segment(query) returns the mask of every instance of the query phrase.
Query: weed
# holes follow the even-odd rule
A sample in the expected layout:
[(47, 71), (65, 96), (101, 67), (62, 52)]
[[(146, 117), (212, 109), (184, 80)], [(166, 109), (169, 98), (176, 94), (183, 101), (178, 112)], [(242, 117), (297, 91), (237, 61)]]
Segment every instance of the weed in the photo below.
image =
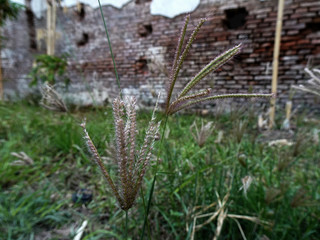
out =
[[(107, 171), (97, 150), (87, 132), (85, 122), (80, 125), (84, 131), (84, 137), (89, 150), (93, 159), (99, 167), (107, 181), (114, 195), (118, 200), (120, 208), (127, 212), (133, 205), (142, 182), (142, 180), (146, 172), (146, 169), (149, 164), (156, 136), (158, 132), (160, 124), (155, 122), (155, 117), (153, 113), (144, 141), (144, 142), (138, 154), (136, 151), (136, 101), (133, 97), (127, 99), (126, 103), (118, 98), (116, 98), (113, 103), (113, 107), (116, 143), (116, 147), (118, 170), (121, 183), (119, 187), (117, 187)], [(126, 123), (125, 120), (125, 111), (126, 113)]]
[(62, 79), (65, 85), (65, 86), (69, 86), (70, 80), (66, 72), (68, 63), (67, 62), (67, 55), (63, 55), (60, 57), (47, 55), (43, 54), (45, 55), (38, 55), (36, 58), (36, 64), (33, 68), (30, 74), (32, 78), (30, 85), (35, 85), (39, 82), (44, 83), (46, 82), (52, 85), (54, 85), (59, 81), (57, 80)]
[[(193, 227), (191, 214), (196, 214), (214, 203), (213, 207), (202, 212), (204, 214), (217, 212), (218, 199), (215, 191), (223, 198), (230, 190), (227, 204), (228, 214), (247, 216), (273, 223), (272, 227), (263, 225), (244, 219), (237, 219), (247, 239), (257, 239), (264, 235), (271, 239), (318, 239), (320, 235), (318, 228), (319, 217), (319, 185), (317, 180), (320, 176), (318, 160), (320, 156), (320, 146), (307, 141), (299, 151), (297, 156), (293, 156), (293, 146), (275, 148), (267, 146), (266, 142), (253, 141), (255, 120), (240, 116), (243, 121), (248, 121), (246, 133), (239, 144), (233, 135), (236, 127), (227, 113), (218, 118), (208, 115), (204, 121), (214, 121), (216, 131), (225, 131), (222, 143), (200, 148), (190, 135), (186, 134), (194, 121), (201, 122), (202, 118), (194, 116), (180, 115), (168, 119), (167, 126), (170, 130), (170, 136), (159, 147), (161, 164), (158, 165), (157, 183), (154, 187), (153, 199), (149, 212), (146, 230), (150, 228), (150, 239), (190, 239)], [(41, 108), (21, 103), (0, 105), (0, 182), (2, 191), (0, 212), (1, 220), (0, 239), (8, 239), (8, 229), (14, 234), (10, 239), (29, 239), (31, 235), (41, 239), (41, 233), (45, 231), (59, 239), (69, 239), (75, 226), (80, 226), (85, 219), (88, 223), (82, 239), (97, 239), (122, 238), (124, 228), (124, 216), (118, 208), (116, 200), (106, 194), (104, 179), (98, 174), (83, 150), (83, 141), (78, 124), (85, 115), (87, 119), (87, 128), (96, 143), (97, 151), (105, 152), (105, 142), (113, 143), (113, 121), (111, 117), (112, 109), (104, 109), (104, 111), (90, 110), (67, 115), (63, 113), (47, 111)], [(143, 184), (141, 188), (142, 192), (129, 212), (129, 219), (135, 218), (127, 224), (132, 236), (139, 236), (144, 222), (147, 200), (153, 181), (153, 171), (146, 171)], [(227, 217), (223, 222), (219, 238), (230, 239), (243, 239), (240, 229), (235, 219)], [(94, 195), (92, 200), (86, 207), (72, 204), (71, 195), (81, 189), (90, 189)], [(217, 224), (216, 219), (196, 231), (195, 239), (213, 239)], [(150, 111), (137, 112), (137, 129), (146, 129), (150, 120)], [(303, 136), (311, 135), (317, 125), (313, 122), (301, 122), (298, 126)], [(247, 192), (247, 198), (239, 191), (246, 176), (251, 176), (254, 180)], [(113, 180), (117, 174), (113, 160), (104, 160)], [(17, 159), (28, 159), (19, 152), (23, 152), (32, 160), (34, 164), (12, 165)], [(277, 170), (279, 162), (286, 161), (285, 155), (291, 163), (281, 171)], [(28, 207), (19, 207), (18, 199), (28, 201)], [(137, 134), (136, 142), (143, 144), (144, 139), (143, 134)], [(57, 231), (63, 226), (68, 237), (59, 235)], [(197, 219), (197, 225), (204, 223), (209, 217)], [(245, 168), (238, 163), (237, 157), (245, 162)], [(15, 219), (7, 212), (16, 210)], [(300, 202), (293, 200), (305, 197), (305, 201)], [(305, 190), (303, 197), (299, 193), (301, 188)], [(46, 221), (52, 217), (58, 221)], [(39, 225), (35, 223), (36, 218), (40, 219)], [(13, 151), (21, 157), (12, 156)], [(31, 224), (26, 226), (29, 219)], [(149, 169), (155, 170), (155, 166)]]
[(209, 136), (212, 134), (213, 130), (213, 125), (212, 127), (213, 122), (211, 121), (210, 121), (204, 125), (202, 119), (201, 123), (201, 127), (199, 129), (195, 121), (190, 127), (190, 131), (192, 136), (199, 146), (199, 147), (203, 147)]

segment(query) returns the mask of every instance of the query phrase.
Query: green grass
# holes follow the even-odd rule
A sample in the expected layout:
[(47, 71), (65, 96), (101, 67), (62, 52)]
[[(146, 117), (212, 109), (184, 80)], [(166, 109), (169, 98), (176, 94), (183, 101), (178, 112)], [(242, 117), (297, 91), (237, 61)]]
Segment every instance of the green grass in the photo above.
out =
[[(272, 224), (262, 225), (246, 220), (238, 219), (242, 229), (248, 239), (258, 239), (264, 235), (271, 239), (319, 239), (320, 193), (320, 146), (312, 141), (312, 132), (320, 123), (304, 122), (302, 116), (296, 117), (292, 122), (298, 125), (294, 135), (295, 145), (288, 147), (276, 148), (268, 146), (256, 128), (256, 119), (250, 111), (246, 114), (234, 113), (218, 116), (205, 117), (204, 121), (214, 121), (216, 129), (203, 148), (199, 147), (190, 135), (189, 128), (194, 120), (200, 122), (200, 117), (192, 115), (177, 115), (169, 117), (168, 126), (171, 135), (164, 141), (161, 152), (156, 183), (151, 204), (148, 224), (150, 229), (151, 239), (190, 239), (193, 225), (192, 209), (197, 206), (205, 207), (217, 201), (217, 192), (221, 199), (229, 192), (230, 196), (226, 205), (229, 214), (253, 216)], [(68, 114), (53, 113), (41, 108), (20, 103), (15, 104), (1, 103), (0, 108), (0, 239), (35, 239), (45, 233), (51, 234), (51, 239), (70, 239), (83, 220), (87, 219), (89, 223), (82, 239), (122, 239), (125, 215), (117, 207), (116, 202), (98, 169), (90, 160), (86, 152), (79, 125), (86, 116), (88, 130), (101, 155), (106, 156), (105, 143), (112, 140), (114, 128), (111, 109), (98, 109)], [(138, 239), (141, 233), (144, 220), (144, 205), (140, 196), (136, 204), (129, 212), (129, 235), (133, 239)], [(230, 218), (226, 218), (219, 239), (242, 239), (237, 222)], [(71, 203), (71, 194), (82, 188), (90, 189), (93, 193), (93, 201), (86, 206)], [(216, 219), (195, 232), (195, 239), (212, 239), (217, 226)], [(10, 153), (24, 151), (35, 162), (31, 165), (15, 166), (11, 164), (17, 159)], [(143, 188), (144, 199), (146, 204), (155, 169), (151, 167), (146, 176)], [(245, 198), (241, 188), (241, 179), (249, 174), (254, 180)], [(138, 129), (143, 129), (151, 116), (151, 112), (140, 112), (138, 116)], [(224, 130), (224, 137), (219, 144), (214, 143), (219, 130)], [(106, 164), (112, 175), (116, 175), (111, 160)], [(238, 130), (240, 120), (246, 122), (243, 132)], [(216, 205), (202, 213), (212, 213), (217, 210)], [(205, 222), (209, 217), (197, 220), (197, 224)], [(138, 140), (142, 141), (144, 137), (140, 135)]]

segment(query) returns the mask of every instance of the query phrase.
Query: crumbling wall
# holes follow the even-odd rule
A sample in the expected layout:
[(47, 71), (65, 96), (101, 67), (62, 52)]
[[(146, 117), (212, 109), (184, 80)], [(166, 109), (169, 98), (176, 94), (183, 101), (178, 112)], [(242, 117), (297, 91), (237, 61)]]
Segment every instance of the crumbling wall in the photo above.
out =
[[(195, 11), (191, 13), (191, 20), (188, 28), (189, 33), (200, 18), (205, 17), (209, 20), (203, 25), (180, 74), (177, 86), (180, 87), (193, 77), (197, 72), (213, 58), (225, 50), (239, 43), (244, 43), (242, 52), (216, 72), (210, 75), (200, 84), (199, 88), (210, 85), (218, 92), (246, 92), (251, 89), (257, 92), (269, 92), (271, 88), (272, 60), (278, 0), (249, 0), (245, 1), (235, 0), (224, 1), (212, 0), (203, 0)], [(132, 1), (120, 9), (104, 5), (103, 11), (106, 18), (119, 75), (124, 94), (133, 94), (138, 96), (140, 102), (147, 105), (154, 101), (157, 91), (164, 92), (168, 71), (172, 62), (179, 33), (184, 20), (184, 15), (180, 15), (172, 19), (161, 16), (150, 15), (150, 1)], [(69, 8), (67, 12), (58, 11), (57, 30), (59, 38), (56, 45), (57, 55), (65, 52), (69, 53), (69, 69), (71, 84), (68, 90), (68, 98), (82, 104), (91, 104), (93, 95), (96, 102), (106, 101), (118, 93), (113, 66), (99, 9), (94, 9), (84, 4), (81, 12), (75, 7)], [(286, 0), (285, 5), (279, 68), (278, 102), (282, 103), (289, 98), (291, 84), (302, 84), (307, 78), (303, 70), (309, 64), (320, 65), (320, 0)], [(31, 50), (29, 46), (26, 17), (22, 11), (18, 21), (7, 23), (3, 32), (7, 39), (3, 56), (6, 60), (3, 64), (5, 76), (9, 80), (5, 82), (5, 93), (11, 96), (14, 92), (23, 93), (27, 88), (20, 89), (22, 83), (28, 82), (27, 75), (31, 68), (34, 54), (45, 53), (44, 41), (37, 51)], [(315, 105), (315, 97), (304, 94), (294, 94), (294, 100), (301, 104)], [(45, 18), (35, 21), (36, 28), (45, 28)]]

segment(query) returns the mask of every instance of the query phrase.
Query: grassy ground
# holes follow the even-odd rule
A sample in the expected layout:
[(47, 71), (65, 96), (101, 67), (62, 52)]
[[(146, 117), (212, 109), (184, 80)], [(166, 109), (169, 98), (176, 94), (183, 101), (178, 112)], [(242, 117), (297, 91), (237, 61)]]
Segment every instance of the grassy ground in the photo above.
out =
[[(161, 162), (150, 212), (147, 232), (145, 238), (158, 239), (188, 239), (192, 238), (195, 216), (204, 215), (195, 222), (198, 227), (193, 239), (212, 239), (217, 231), (218, 221), (210, 219), (216, 211), (223, 209), (226, 214), (219, 239), (309, 239), (319, 239), (320, 201), (320, 147), (313, 130), (320, 128), (320, 120), (304, 121), (304, 116), (296, 117), (292, 122), (297, 126), (292, 137), (293, 146), (269, 147), (268, 143), (271, 138), (281, 138), (284, 133), (276, 131), (268, 136), (256, 128), (256, 116), (248, 110), (246, 114), (234, 113), (226, 115), (205, 117), (203, 121), (214, 121), (215, 130), (201, 149), (190, 134), (189, 128), (193, 121), (201, 123), (201, 117), (178, 115), (169, 118), (168, 124), (170, 132), (161, 149)], [(50, 112), (41, 108), (24, 104), (11, 104), (7, 103), (0, 106), (0, 239), (71, 239), (84, 220), (89, 221), (82, 239), (122, 239), (124, 224), (124, 213), (117, 208), (116, 202), (97, 168), (90, 160), (86, 152), (79, 125), (85, 116), (87, 119), (87, 127), (101, 155), (111, 158), (105, 162), (109, 170), (114, 169), (110, 144), (113, 134), (113, 121), (111, 109), (89, 110), (68, 115)], [(140, 239), (144, 216), (143, 198), (139, 197), (134, 208), (129, 211), (129, 236), (133, 239)], [(72, 202), (72, 194), (81, 189), (87, 189), (93, 193), (93, 200), (86, 205)], [(146, 197), (150, 188), (154, 169), (150, 167), (148, 171), (141, 195)], [(142, 129), (146, 126), (151, 114), (147, 112), (139, 112), (138, 128)], [(246, 196), (241, 188), (242, 179), (250, 175), (253, 179)], [(26, 154), (33, 160), (21, 160), (17, 162), (18, 157), (12, 155), (13, 152)], [(215, 143), (220, 130), (225, 134), (220, 143)], [(225, 199), (224, 207), (218, 206), (219, 199)], [(140, 142), (143, 138), (143, 131), (140, 131)], [(244, 219), (244, 216), (257, 218)], [(220, 224), (223, 219), (220, 214)]]

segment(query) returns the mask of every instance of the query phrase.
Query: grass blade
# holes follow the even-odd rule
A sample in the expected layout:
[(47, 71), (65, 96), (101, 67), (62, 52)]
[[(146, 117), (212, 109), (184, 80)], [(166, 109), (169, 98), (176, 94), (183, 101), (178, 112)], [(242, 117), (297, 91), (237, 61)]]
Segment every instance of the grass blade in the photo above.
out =
[(151, 204), (151, 202), (153, 194), (155, 184), (156, 180), (156, 175), (157, 177), (156, 173), (155, 176), (154, 176), (152, 184), (149, 195), (148, 203), (147, 207), (144, 221), (143, 226), (143, 227), (140, 239), (143, 240), (144, 236), (144, 235), (146, 224), (148, 220), (147, 218), (148, 218), (150, 208)]
[(116, 66), (116, 65), (113, 53), (110, 40), (107, 27), (103, 13), (102, 8), (100, 1), (101, 0), (98, 0), (99, 4), (100, 12), (101, 12), (101, 16), (103, 20), (105, 31), (107, 36), (108, 44), (110, 51), (110, 52), (112, 59), (115, 73), (118, 87), (120, 92), (120, 96), (122, 100), (122, 93), (120, 85), (120, 81), (118, 73)]

